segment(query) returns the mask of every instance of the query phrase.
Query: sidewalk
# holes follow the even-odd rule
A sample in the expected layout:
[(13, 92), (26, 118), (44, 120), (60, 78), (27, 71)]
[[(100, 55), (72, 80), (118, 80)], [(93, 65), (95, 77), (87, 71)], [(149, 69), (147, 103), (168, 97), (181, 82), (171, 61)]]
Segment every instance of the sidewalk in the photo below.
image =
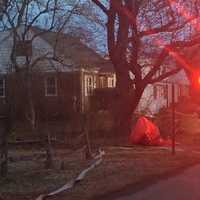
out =
[(200, 198), (200, 165), (196, 165), (196, 166), (190, 168), (184, 171), (183, 173), (173, 177), (160, 181), (155, 184), (150, 186), (143, 190), (139, 191), (134, 194), (118, 197), (120, 198), (115, 198), (115, 200), (164, 200), (199, 200)]

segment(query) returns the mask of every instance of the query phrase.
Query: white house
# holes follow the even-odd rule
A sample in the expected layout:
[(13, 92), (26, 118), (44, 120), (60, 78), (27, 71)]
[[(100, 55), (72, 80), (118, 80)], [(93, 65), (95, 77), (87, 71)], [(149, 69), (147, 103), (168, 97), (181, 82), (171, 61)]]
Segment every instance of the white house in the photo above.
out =
[(138, 112), (143, 112), (150, 115), (157, 113), (161, 108), (165, 107), (169, 107), (172, 102), (172, 85), (174, 85), (174, 94), (175, 102), (177, 102), (183, 97), (188, 97), (189, 95), (189, 86), (190, 84), (188, 79), (183, 69), (180, 72), (176, 74), (171, 76), (160, 82), (155, 83), (151, 85), (148, 85), (143, 94), (137, 109)]

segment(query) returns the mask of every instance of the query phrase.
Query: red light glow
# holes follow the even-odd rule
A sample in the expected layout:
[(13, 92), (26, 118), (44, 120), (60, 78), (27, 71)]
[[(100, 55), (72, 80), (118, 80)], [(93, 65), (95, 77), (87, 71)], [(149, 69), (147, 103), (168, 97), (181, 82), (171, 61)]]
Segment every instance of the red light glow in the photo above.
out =
[[(189, 71), (192, 71), (192, 68), (191, 67), (186, 61), (179, 53), (175, 51), (171, 48), (169, 46), (165, 46), (165, 50), (169, 53), (169, 55), (173, 57), (176, 61), (178, 63), (185, 69)], [(163, 46), (164, 42), (164, 41), (156, 39), (154, 42), (157, 44), (159, 45), (157, 46)], [(200, 78), (199, 76), (199, 80), (200, 82)]]
[[(159, 46), (164, 46), (165, 49), (169, 54), (171, 56), (185, 69), (190, 72), (194, 73), (194, 69), (192, 69), (192, 68), (182, 56), (168, 45), (165, 46), (165, 42), (160, 39), (155, 39), (154, 42)], [(178, 13), (179, 14), (184, 18), (189, 21), (195, 19), (195, 15), (194, 15), (190, 12), (186, 6), (182, 5), (178, 2), (173, 0), (168, 0), (169, 3), (173, 6), (175, 6)], [(134, 18), (132, 14), (128, 9), (121, 6), (115, 2), (114, 4), (115, 8), (124, 13), (131, 23), (134, 24), (135, 22)], [(198, 24), (192, 23), (194, 24), (190, 24), (197, 30), (200, 30), (200, 25)], [(200, 76), (198, 76), (198, 79), (195, 79), (198, 83), (200, 86)]]

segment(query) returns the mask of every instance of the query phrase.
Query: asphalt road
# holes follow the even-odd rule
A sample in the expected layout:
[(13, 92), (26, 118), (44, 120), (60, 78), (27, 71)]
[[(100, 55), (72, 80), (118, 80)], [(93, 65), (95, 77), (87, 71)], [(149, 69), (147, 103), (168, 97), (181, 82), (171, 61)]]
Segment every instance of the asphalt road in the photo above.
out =
[(114, 200), (200, 200), (200, 165), (198, 165), (185, 170), (183, 173), (173, 177), (160, 181), (155, 184), (148, 187), (143, 190), (137, 192), (133, 194), (126, 196), (122, 196)]

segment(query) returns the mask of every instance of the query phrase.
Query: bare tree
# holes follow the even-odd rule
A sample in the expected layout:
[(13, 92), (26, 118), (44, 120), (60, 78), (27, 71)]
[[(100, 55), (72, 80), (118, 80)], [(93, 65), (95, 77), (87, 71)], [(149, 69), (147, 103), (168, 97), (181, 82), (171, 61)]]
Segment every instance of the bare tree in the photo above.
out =
[[(1, 10), (1, 20), (0, 22), (2, 30), (9, 32), (8, 36), (12, 40), (9, 52), (9, 63), (8, 72), (9, 82), (15, 82), (16, 86), (14, 87), (10, 85), (9, 90), (6, 96), (7, 110), (7, 115), (9, 123), (9, 130), (3, 132), (5, 141), (2, 141), (2, 151), (5, 156), (1, 156), (3, 159), (8, 157), (7, 156), (7, 137), (13, 125), (14, 119), (14, 115), (16, 107), (14, 99), (19, 99), (17, 91), (15, 88), (21, 88), (23, 91), (23, 99), (25, 115), (33, 130), (36, 126), (36, 98), (33, 93), (34, 83), (33, 79), (35, 72), (40, 72), (40, 67), (42, 62), (49, 62), (54, 70), (57, 70), (53, 63), (56, 62), (64, 65), (63, 61), (57, 52), (57, 43), (56, 41), (52, 49), (43, 49), (43, 47), (35, 51), (33, 44), (40, 37), (49, 32), (54, 31), (55, 35), (57, 41), (60, 39), (60, 34), (65, 31), (66, 27), (73, 15), (81, 14), (81, 6), (79, 1), (64, 2), (60, 0), (44, 0), (46, 1), (26, 0), (19, 1), (13, 0), (9, 0), (4, 2), (6, 2)], [(47, 141), (47, 158), (48, 168), (53, 164), (48, 162), (53, 160), (50, 154), (51, 150), (49, 130), (46, 130), (47, 135), (45, 141)], [(46, 111), (43, 116), (47, 121), (48, 125), (48, 111)], [(34, 31), (36, 25), (42, 28), (38, 31)], [(6, 170), (7, 166), (3, 165), (6, 167), (1, 168), (3, 174)]]
[[(192, 46), (200, 42), (200, 37), (198, 25), (200, 19), (199, 12), (200, 2), (197, 0), (192, 1), (180, 0), (175, 1), (167, 0), (118, 0), (107, 0), (103, 1), (97, 0), (90, 0), (94, 3), (101, 9), (107, 18), (107, 40), (109, 56), (115, 68), (117, 80), (117, 90), (118, 104), (117, 108), (120, 108), (117, 113), (118, 119), (117, 125), (120, 132), (127, 130), (130, 124), (130, 119), (140, 100), (144, 90), (148, 84), (152, 84), (178, 72), (181, 66), (188, 70), (187, 62), (182, 58), (180, 52), (183, 48)], [(171, 65), (166, 65), (167, 60), (171, 61)], [(133, 78), (129, 77), (131, 72)]]

